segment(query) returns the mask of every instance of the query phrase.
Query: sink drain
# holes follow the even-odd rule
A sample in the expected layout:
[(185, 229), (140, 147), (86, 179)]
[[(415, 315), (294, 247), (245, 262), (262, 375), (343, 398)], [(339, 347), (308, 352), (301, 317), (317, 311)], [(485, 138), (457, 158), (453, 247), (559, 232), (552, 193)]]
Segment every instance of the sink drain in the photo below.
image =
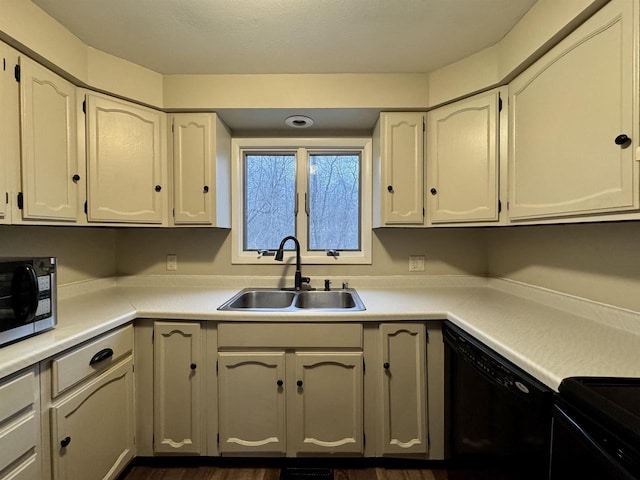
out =
[(286, 467), (281, 469), (280, 480), (333, 480), (333, 470), (329, 468), (308, 468)]

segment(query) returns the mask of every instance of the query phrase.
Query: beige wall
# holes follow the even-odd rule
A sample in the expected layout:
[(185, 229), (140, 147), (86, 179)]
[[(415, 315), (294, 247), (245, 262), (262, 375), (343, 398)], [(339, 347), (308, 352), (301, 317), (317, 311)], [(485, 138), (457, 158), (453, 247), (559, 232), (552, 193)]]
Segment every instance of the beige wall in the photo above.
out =
[[(373, 238), (373, 265), (335, 266), (321, 266), (305, 265), (303, 269), (304, 274), (312, 277), (314, 286), (321, 286), (322, 276), (399, 275), (408, 275), (408, 255), (424, 255), (426, 262), (426, 274), (441, 275), (475, 274), (484, 275), (487, 269), (485, 250), (484, 233), (481, 229), (433, 230), (388, 229), (375, 231)], [(160, 230), (120, 229), (117, 236), (117, 270), (119, 275), (144, 274), (175, 274), (165, 270), (165, 254), (178, 254), (178, 274), (201, 275), (263, 275), (276, 276), (284, 274), (285, 266), (274, 261), (270, 266), (240, 265), (231, 265), (231, 236), (229, 231), (209, 229), (166, 229)], [(294, 275), (291, 267), (287, 267), (286, 277)]]
[(85, 280), (115, 276), (115, 251), (116, 239), (115, 230), (103, 228), (20, 226), (0, 226), (0, 256), (58, 256), (58, 284), (62, 285)]
[(487, 253), (489, 274), (535, 285), (640, 312), (640, 222), (625, 222), (573, 225), (558, 225), (487, 229)]

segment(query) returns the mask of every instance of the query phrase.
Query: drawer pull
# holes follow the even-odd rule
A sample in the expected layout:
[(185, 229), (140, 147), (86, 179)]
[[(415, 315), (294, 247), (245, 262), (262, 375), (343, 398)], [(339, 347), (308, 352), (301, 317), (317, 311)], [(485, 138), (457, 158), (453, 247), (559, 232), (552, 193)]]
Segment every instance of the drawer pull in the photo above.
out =
[(61, 440), (60, 444), (62, 448), (66, 448), (70, 443), (71, 442), (71, 438), (68, 436)]
[(89, 363), (91, 365), (93, 365), (100, 362), (105, 360), (113, 356), (114, 351), (110, 348), (106, 348), (96, 353), (91, 359)]

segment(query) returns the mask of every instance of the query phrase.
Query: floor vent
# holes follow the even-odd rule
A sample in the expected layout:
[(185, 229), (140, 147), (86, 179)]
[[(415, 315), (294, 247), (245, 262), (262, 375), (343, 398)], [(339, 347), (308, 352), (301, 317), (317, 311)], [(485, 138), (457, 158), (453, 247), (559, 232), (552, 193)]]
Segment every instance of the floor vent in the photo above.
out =
[(333, 480), (333, 470), (329, 468), (303, 468), (287, 467), (282, 469), (280, 475), (280, 480)]

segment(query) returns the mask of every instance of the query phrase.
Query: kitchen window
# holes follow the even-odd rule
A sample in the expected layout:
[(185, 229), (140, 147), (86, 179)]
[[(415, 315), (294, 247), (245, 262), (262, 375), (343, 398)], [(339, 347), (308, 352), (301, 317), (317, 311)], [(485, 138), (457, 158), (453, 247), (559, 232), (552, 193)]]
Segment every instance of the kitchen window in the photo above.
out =
[[(234, 139), (232, 147), (233, 157), (233, 192), (234, 214), (232, 227), (233, 249), (233, 263), (273, 264), (273, 254), (284, 237), (294, 234), (300, 242), (303, 262), (310, 264), (371, 264), (371, 142), (369, 138), (341, 139)], [(284, 245), (289, 257), (294, 258), (294, 244), (290, 242)]]

